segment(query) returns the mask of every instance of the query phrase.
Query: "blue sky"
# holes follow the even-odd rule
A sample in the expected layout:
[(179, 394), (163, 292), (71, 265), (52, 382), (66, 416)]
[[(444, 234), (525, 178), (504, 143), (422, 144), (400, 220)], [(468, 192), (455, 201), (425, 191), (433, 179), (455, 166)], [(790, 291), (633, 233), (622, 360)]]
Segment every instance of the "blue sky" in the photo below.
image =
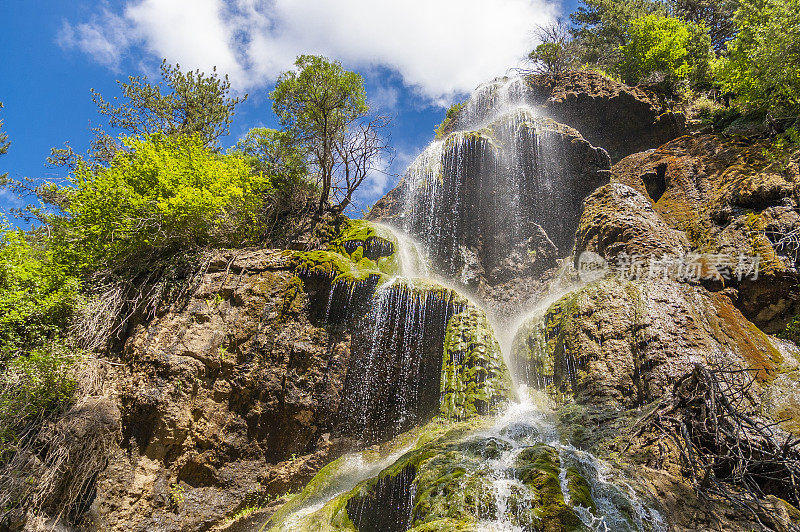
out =
[[(359, 208), (369, 205), (395, 184), (398, 175), (432, 138), (434, 126), (442, 120), (444, 106), (461, 99), (478, 84), (504, 72), (515, 65), (533, 43), (532, 28), (574, 8), (574, 0), (562, 6), (551, 0), (152, 0), (123, 0), (96, 2), (52, 0), (6, 0), (0, 4), (0, 99), (5, 105), (0, 115), (12, 144), (7, 155), (0, 157), (0, 173), (9, 172), (13, 177), (64, 178), (64, 170), (45, 167), (50, 148), (68, 141), (76, 150), (85, 151), (91, 136), (90, 127), (103, 124), (89, 96), (90, 87), (109, 97), (119, 94), (115, 80), (146, 73), (154, 80), (162, 56), (185, 67), (208, 70), (214, 65), (230, 76), (236, 91), (249, 93), (249, 100), (239, 107), (228, 138), (222, 139), (222, 146), (230, 146), (252, 126), (277, 126), (268, 97), (277, 74), (289, 68), (294, 57), (301, 53), (321, 53), (364, 75), (370, 103), (394, 117), (390, 137), (397, 154), (388, 175), (375, 174), (359, 196)], [(7, 193), (1, 192), (0, 207), (5, 212), (18, 201)]]

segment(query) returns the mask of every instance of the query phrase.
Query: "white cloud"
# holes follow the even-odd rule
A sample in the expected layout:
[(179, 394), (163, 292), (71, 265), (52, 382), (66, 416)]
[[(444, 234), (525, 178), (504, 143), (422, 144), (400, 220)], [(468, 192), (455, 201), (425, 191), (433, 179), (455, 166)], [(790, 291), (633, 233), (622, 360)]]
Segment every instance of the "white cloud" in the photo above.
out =
[(400, 93), (396, 87), (385, 85), (379, 85), (368, 93), (369, 99), (369, 105), (371, 109), (377, 110), (383, 112), (389, 112), (395, 110), (399, 101)]
[(551, 20), (558, 11), (554, 0), (230, 0), (130, 0), (120, 15), (102, 14), (88, 22), (74, 25), (66, 23), (58, 40), (66, 47), (76, 47), (92, 55), (97, 61), (110, 66), (117, 65), (124, 50), (138, 46), (155, 56), (193, 68), (209, 69), (215, 64), (220, 72), (229, 74), (235, 86), (243, 90), (254, 88), (274, 80), (278, 73), (290, 67), (296, 55), (303, 53), (320, 53), (340, 60), (350, 68), (387, 67), (399, 73), (405, 83), (433, 102), (443, 103), (516, 65), (531, 46), (531, 31), (534, 26)]
[(64, 20), (56, 40), (63, 48), (77, 48), (91, 56), (100, 64), (115, 70), (119, 67), (122, 54), (130, 45), (130, 28), (125, 20), (104, 8), (100, 13), (94, 16), (90, 22), (73, 25)]

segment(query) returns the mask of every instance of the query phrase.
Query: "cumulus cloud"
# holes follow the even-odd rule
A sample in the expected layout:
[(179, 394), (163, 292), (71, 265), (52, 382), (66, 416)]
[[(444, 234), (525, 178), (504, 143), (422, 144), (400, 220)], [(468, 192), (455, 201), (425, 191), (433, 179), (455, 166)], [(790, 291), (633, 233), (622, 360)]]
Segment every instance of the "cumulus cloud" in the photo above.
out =
[(552, 20), (558, 9), (554, 0), (297, 0), (129, 0), (120, 14), (104, 13), (91, 20), (74, 25), (66, 22), (58, 39), (64, 47), (81, 49), (103, 64), (113, 66), (119, 63), (121, 54), (133, 47), (139, 47), (151, 54), (188, 67), (208, 70), (215, 65), (221, 73), (228, 74), (238, 89), (252, 89), (274, 80), (278, 73), (289, 68), (299, 53), (320, 53), (340, 60), (350, 68), (387, 67), (399, 73), (404, 83), (432, 102), (443, 103), (517, 64), (531, 46), (531, 29)]

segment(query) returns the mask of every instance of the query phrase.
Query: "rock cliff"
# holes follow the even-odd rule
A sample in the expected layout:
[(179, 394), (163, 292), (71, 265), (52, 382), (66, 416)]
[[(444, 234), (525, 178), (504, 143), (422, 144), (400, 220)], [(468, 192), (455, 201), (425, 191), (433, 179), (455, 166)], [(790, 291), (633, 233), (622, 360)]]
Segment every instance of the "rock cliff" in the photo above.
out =
[[(684, 120), (648, 93), (585, 71), (553, 78), (531, 77), (497, 80), (481, 87), (407, 172), (401, 183), (374, 206), (366, 221), (341, 218), (323, 223), (325, 236), (307, 250), (265, 249), (216, 250), (199, 265), (181, 300), (166, 302), (156, 317), (135, 327), (92, 379), (97, 392), (65, 415), (63, 435), (95, 442), (84, 454), (103, 466), (71, 513), (44, 523), (15, 514), (0, 525), (9, 531), (49, 526), (87, 530), (286, 530), (411, 531), (508, 529), (539, 530), (797, 530), (799, 497), (800, 377), (798, 259), (800, 224), (798, 156), (769, 157), (767, 140), (685, 133)], [(748, 272), (734, 271), (742, 257), (750, 259)], [(47, 473), (69, 486), (56, 470)]]

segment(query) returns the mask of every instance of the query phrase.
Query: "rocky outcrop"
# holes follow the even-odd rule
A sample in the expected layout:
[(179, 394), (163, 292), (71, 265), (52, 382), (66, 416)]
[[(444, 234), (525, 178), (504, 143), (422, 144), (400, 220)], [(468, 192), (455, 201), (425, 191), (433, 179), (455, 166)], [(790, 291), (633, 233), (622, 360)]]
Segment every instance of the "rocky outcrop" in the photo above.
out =
[(682, 114), (671, 111), (652, 93), (614, 81), (597, 72), (589, 71), (578, 71), (555, 77), (543, 76), (532, 76), (529, 81), (533, 92), (547, 114), (556, 120), (574, 127), (592, 144), (606, 149), (614, 162), (628, 155), (657, 147), (686, 133), (685, 118)]
[[(617, 162), (625, 156), (657, 147), (686, 133), (686, 120), (683, 114), (674, 112), (653, 93), (638, 87), (632, 87), (611, 79), (596, 71), (580, 70), (555, 76), (543, 75), (528, 75), (523, 77), (523, 83), (512, 88), (523, 101), (532, 106), (538, 107), (546, 116), (576, 129), (590, 142), (607, 150), (613, 162)], [(473, 119), (469, 104), (446, 125), (445, 134), (464, 127), (465, 122)], [(479, 95), (479, 105), (487, 117), (504, 102), (495, 94)], [(508, 78), (496, 80), (494, 86), (501, 87)]]
[[(513, 350), (519, 372), (526, 375), (530, 386), (544, 389), (561, 405), (558, 412), (563, 437), (579, 447), (591, 449), (600, 456), (610, 456), (628, 467), (635, 478), (646, 478), (647, 492), (660, 493), (670, 524), (678, 528), (738, 530), (756, 516), (773, 529), (786, 530), (797, 511), (774, 496), (761, 500), (765, 506), (752, 514), (726, 511), (724, 501), (700, 501), (686, 483), (687, 466), (684, 451), (677, 445), (680, 435), (664, 440), (666, 424), (652, 425), (664, 406), (671, 404), (679, 383), (699, 367), (722, 371), (730, 380), (728, 391), (746, 386), (748, 391), (734, 406), (740, 413), (769, 427), (778, 443), (797, 437), (796, 412), (790, 405), (798, 400), (797, 393), (786, 383), (800, 381), (800, 348), (766, 335), (740, 314), (727, 296), (696, 286), (667, 281), (623, 281), (613, 278), (599, 281), (567, 295), (521, 329), (515, 339)], [(779, 497), (787, 497), (787, 493), (763, 484), (765, 490), (776, 489)], [(741, 433), (739, 439), (756, 437)]]
[(560, 396), (572, 397), (580, 403), (620, 408), (636, 408), (661, 398), (678, 378), (691, 371), (696, 363), (712, 366), (729, 364), (752, 370), (766, 389), (782, 374), (797, 372), (799, 368), (796, 353), (757, 329), (735, 307), (727, 296), (686, 284), (664, 281), (622, 281), (612, 278), (592, 284), (565, 297), (551, 307), (540, 321), (534, 320), (515, 340), (515, 351), (531, 384), (550, 388)]
[[(388, 283), (399, 267), (393, 233), (360, 221), (345, 221), (330, 239), (327, 248), (308, 252), (251, 249), (216, 253), (200, 273), (186, 300), (176, 302), (151, 322), (139, 325), (127, 341), (110, 384), (114, 391), (104, 400), (116, 408), (119, 437), (104, 450), (108, 465), (96, 480), (91, 506), (81, 521), (90, 530), (207, 530), (249, 506), (261, 507), (306, 483), (324, 465), (357, 446), (383, 441), (439, 415), (441, 396), (449, 396), (448, 418), (466, 419), (499, 407), (512, 396), (508, 373), (484, 314), (463, 297), (434, 283)], [(472, 323), (484, 323), (481, 332), (461, 329)], [(445, 338), (451, 355), (445, 361)]]
[(271, 470), (302, 455), (305, 468), (299, 468), (291, 485), (269, 486), (263, 496), (293, 487), (348, 446), (331, 436), (350, 357), (350, 342), (347, 332), (327, 329), (309, 320), (311, 301), (295, 271), (297, 262), (290, 252), (253, 250), (219, 255), (213, 259), (188, 302), (135, 331), (126, 344), (124, 359), (130, 369), (118, 378), (118, 396), (122, 415), (123, 441), (97, 483), (97, 494), (90, 513), (95, 530), (205, 530), (245, 501), (249, 493), (258, 493)]
[(687, 252), (690, 248), (688, 240), (683, 233), (668, 226), (656, 213), (649, 198), (640, 192), (626, 185), (619, 183), (611, 183), (600, 188), (586, 198), (575, 238), (575, 257), (577, 261), (583, 251), (595, 253), (607, 261), (613, 262), (623, 255), (636, 256), (659, 257), (665, 255), (679, 255)]
[[(769, 158), (769, 146), (759, 141), (732, 140), (712, 135), (701, 135), (677, 139), (657, 149), (627, 157), (613, 167), (613, 181), (633, 187), (648, 198), (658, 218), (672, 230), (682, 232), (688, 240), (693, 252), (720, 256), (736, 261), (740, 256), (757, 257), (759, 261), (758, 277), (726, 278), (724, 286), (737, 288), (736, 304), (749, 319), (769, 332), (779, 332), (800, 310), (798, 299), (798, 257), (800, 226), (797, 187), (800, 180), (798, 161), (786, 158), (776, 160)], [(661, 228), (654, 233), (650, 215), (637, 231), (665, 242), (674, 242), (674, 233)], [(639, 249), (633, 244), (628, 253)]]

